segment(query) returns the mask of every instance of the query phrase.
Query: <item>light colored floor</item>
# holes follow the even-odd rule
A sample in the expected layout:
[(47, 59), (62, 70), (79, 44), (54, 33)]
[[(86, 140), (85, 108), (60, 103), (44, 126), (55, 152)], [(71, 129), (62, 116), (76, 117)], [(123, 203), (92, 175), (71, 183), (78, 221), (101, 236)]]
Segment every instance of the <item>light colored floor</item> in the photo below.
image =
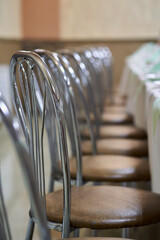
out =
[[(0, 165), (2, 180), (3, 188), (7, 205), (7, 210), (12, 233), (13, 239), (20, 240), (25, 239), (25, 235), (27, 227), (28, 219), (28, 212), (30, 205), (25, 186), (21, 172), (16, 154), (12, 143), (5, 129), (1, 125), (0, 130)], [(143, 239), (148, 240), (152, 239), (156, 240), (160, 240), (160, 225), (156, 224), (149, 227), (144, 227), (137, 230), (130, 229), (130, 236), (131, 238), (143, 240)], [(107, 230), (105, 231), (98, 231), (97, 234), (98, 236), (102, 236), (121, 237), (121, 230)], [(47, 153), (46, 151), (45, 156), (46, 175), (50, 175), (49, 174), (50, 165), (48, 159)], [(90, 230), (82, 229), (80, 235), (83, 236), (89, 236), (93, 234)], [(59, 238), (61, 237), (60, 233), (52, 231), (53, 238)], [(39, 240), (38, 234), (36, 229), (34, 235), (34, 240)], [(61, 187), (58, 183), (56, 186), (57, 189)], [(48, 185), (48, 179), (46, 179), (46, 185)], [(47, 142), (45, 139), (46, 148), (47, 150)]]

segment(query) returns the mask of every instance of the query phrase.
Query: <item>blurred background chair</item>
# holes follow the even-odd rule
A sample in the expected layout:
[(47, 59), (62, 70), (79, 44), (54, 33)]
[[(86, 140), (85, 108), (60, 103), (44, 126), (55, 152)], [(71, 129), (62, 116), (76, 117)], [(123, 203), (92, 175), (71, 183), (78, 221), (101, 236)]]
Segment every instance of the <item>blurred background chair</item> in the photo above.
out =
[[(21, 130), (18, 122), (17, 119), (13, 119), (13, 118), (0, 92), (0, 116), (2, 120), (4, 125), (5, 125), (12, 140), (18, 155), (18, 158), (20, 166), (21, 166), (25, 182), (28, 193), (32, 206), (32, 212), (33, 216), (37, 219), (39, 234), (40, 239), (45, 240), (49, 240), (51, 239), (47, 225), (45, 212), (43, 211), (41, 199), (39, 195), (37, 183), (34, 174), (33, 168), (26, 143), (21, 139), (23, 139)], [(0, 175), (0, 227), (1, 229), (0, 234), (0, 238), (4, 240), (11, 240), (12, 236), (7, 215), (7, 212), (4, 200), (3, 193), (3, 184), (2, 186), (3, 180)]]
[[(146, 140), (124, 139), (112, 138), (114, 139), (96, 139), (97, 135), (96, 134), (98, 131), (98, 126), (99, 124), (97, 119), (96, 129), (93, 133), (95, 137), (96, 141), (97, 149), (97, 154), (112, 154), (117, 155), (115, 154), (121, 155), (138, 156), (140, 157), (147, 156), (148, 153), (147, 144)], [(94, 100), (94, 95), (89, 93), (90, 91), (90, 84), (88, 88), (87, 89), (88, 81), (86, 75), (84, 75), (85, 69), (86, 71), (85, 65), (83, 62), (81, 63), (80, 56), (76, 53), (68, 51), (65, 51), (64, 56), (65, 54), (66, 57), (68, 52), (69, 61), (71, 57), (72, 62), (70, 63), (80, 80), (80, 81), (76, 83), (82, 86), (80, 87), (85, 90), (81, 93), (85, 92), (84, 98), (86, 101), (87, 106), (89, 114), (90, 117), (90, 114), (91, 108), (94, 109), (94, 114), (96, 114), (95, 112), (96, 106), (91, 104)], [(82, 152), (85, 154), (91, 154), (92, 152), (92, 146), (93, 144), (89, 141), (85, 140), (82, 144)], [(81, 94), (77, 100), (77, 102), (79, 102), (79, 98), (83, 95)], [(91, 96), (93, 101), (87, 100), (87, 97), (89, 100)], [(80, 76), (79, 72), (80, 70), (81, 74)], [(92, 123), (90, 123), (91, 127)], [(88, 131), (91, 132), (91, 130)], [(88, 75), (88, 70), (87, 73)], [(81, 78), (82, 75), (82, 80)], [(96, 119), (98, 118), (97, 116)]]
[[(70, 65), (67, 65), (67, 59), (58, 54), (46, 50), (38, 49), (34, 51), (36, 51), (44, 60), (53, 75), (51, 80), (56, 83), (62, 98), (63, 98), (65, 118), (68, 129), (69, 136), (70, 140), (70, 144), (72, 149), (72, 153), (70, 157), (71, 177), (74, 179), (82, 174), (84, 181), (95, 181), (99, 182), (106, 181), (118, 182), (131, 181), (144, 181), (149, 180), (149, 166), (147, 161), (142, 159), (138, 158), (123, 156), (106, 155), (86, 156), (82, 156), (80, 142), (79, 126), (77, 120), (77, 107), (75, 99), (75, 94), (76, 94), (73, 90), (72, 86), (78, 82), (78, 76), (77, 81), (73, 70)], [(67, 71), (68, 68), (74, 77), (73, 80)], [(83, 97), (84, 106), (86, 106), (84, 97)], [(77, 185), (83, 180), (79, 179)], [(72, 125), (74, 130), (70, 130)], [(83, 95), (81, 91), (79, 86), (79, 91)], [(87, 118), (89, 117), (87, 114)]]
[[(54, 173), (60, 177), (63, 176), (63, 190), (50, 193), (46, 195), (46, 211), (49, 227), (62, 231), (62, 237), (68, 236), (70, 231), (77, 228), (81, 228), (85, 227), (93, 229), (103, 229), (128, 227), (149, 224), (160, 221), (159, 204), (159, 195), (140, 190), (121, 187), (109, 186), (89, 186), (73, 187), (70, 196), (70, 177), (68, 155), (66, 137), (66, 127), (62, 101), (58, 90), (52, 81), (52, 78), (49, 70), (43, 60), (35, 53), (22, 51), (16, 54), (12, 57), (11, 64), (11, 79), (14, 97), (17, 110), (21, 113), (19, 95), (17, 91), (17, 87), (16, 80), (18, 80), (17, 75), (14, 76), (16, 67), (23, 72), (23, 80), (28, 82), (31, 89), (30, 94), (37, 98), (32, 98), (33, 110), (36, 111), (33, 115), (34, 119), (36, 119), (38, 107), (43, 109), (42, 114), (38, 115), (42, 118), (42, 126), (45, 126), (45, 117), (47, 116), (47, 122), (50, 128), (50, 134), (54, 128), (53, 134), (55, 134), (55, 130), (53, 122), (55, 116), (57, 129), (56, 134), (58, 141), (60, 153), (60, 159), (55, 159), (55, 156), (51, 156), (56, 168)], [(42, 129), (40, 140), (43, 142), (43, 127)], [(61, 164), (57, 164), (57, 160), (61, 160)], [(45, 99), (39, 93), (44, 93)], [(43, 147), (41, 152), (43, 160)], [(46, 113), (49, 112), (50, 116)], [(141, 201), (141, 207), (139, 204)], [(149, 203), (150, 209), (148, 206)]]

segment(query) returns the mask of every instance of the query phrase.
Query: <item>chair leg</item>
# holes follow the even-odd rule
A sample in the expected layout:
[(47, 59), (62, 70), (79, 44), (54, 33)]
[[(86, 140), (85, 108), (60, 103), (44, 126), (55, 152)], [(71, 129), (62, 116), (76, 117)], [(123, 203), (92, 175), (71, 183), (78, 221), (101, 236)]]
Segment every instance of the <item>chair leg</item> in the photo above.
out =
[(97, 229), (93, 229), (95, 230), (92, 230), (92, 235), (93, 237), (97, 237), (98, 233), (97, 235)]
[(54, 181), (52, 176), (50, 176), (49, 187), (49, 188), (48, 192), (50, 192), (48, 193), (53, 192), (54, 188)]
[(79, 229), (76, 229), (73, 234), (74, 239), (75, 238), (78, 238), (80, 233)]
[(123, 228), (122, 231), (122, 238), (129, 238), (129, 228)]
[(138, 228), (134, 228), (133, 231), (134, 235), (134, 239), (138, 239)]
[(30, 219), (29, 218), (29, 223), (28, 224), (26, 236), (25, 240), (32, 240), (34, 231), (35, 223)]

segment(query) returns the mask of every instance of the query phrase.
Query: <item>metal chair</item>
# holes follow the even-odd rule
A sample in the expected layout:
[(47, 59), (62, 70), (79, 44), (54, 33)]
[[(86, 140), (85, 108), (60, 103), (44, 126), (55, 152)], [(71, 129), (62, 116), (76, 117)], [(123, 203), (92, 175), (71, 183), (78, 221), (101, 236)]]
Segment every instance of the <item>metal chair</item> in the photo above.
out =
[[(103, 66), (102, 70), (97, 67), (96, 60), (93, 55), (92, 51), (89, 49), (80, 49), (79, 53), (83, 56), (83, 59), (87, 59), (90, 64), (90, 66), (88, 66), (89, 72), (90, 72), (93, 86), (94, 94), (95, 99), (101, 98), (99, 100), (99, 105), (103, 106), (105, 102), (105, 95), (109, 96), (110, 101), (112, 101), (112, 69), (111, 70), (112, 66), (111, 67), (112, 61), (112, 56), (110, 51), (104, 47), (103, 46), (102, 50), (98, 48), (97, 51), (99, 50), (101, 54), (100, 53), (101, 58), (100, 58), (99, 62), (102, 62)], [(127, 138), (144, 139), (146, 138), (146, 134), (143, 130), (139, 129), (132, 125), (119, 125), (117, 121), (117, 124), (112, 125), (108, 124), (103, 124), (99, 125), (99, 137), (102, 138)], [(108, 119), (109, 121), (110, 115), (116, 117), (115, 113), (121, 114), (125, 113), (125, 109), (121, 107), (113, 106), (108, 107), (108, 108), (104, 106), (105, 107), (102, 107), (103, 111), (100, 111), (100, 116), (104, 116), (105, 115), (109, 117)], [(100, 77), (98, 73), (96, 75), (96, 69), (98, 68), (97, 72), (101, 71), (106, 73), (102, 75), (103, 80), (103, 87), (100, 87), (102, 84), (99, 84), (100, 80)], [(88, 131), (86, 130), (82, 133), (84, 137), (88, 137), (89, 135)], [(104, 98), (103, 100), (101, 96), (103, 91), (104, 93)], [(97, 53), (96, 56), (98, 55)], [(86, 65), (87, 67), (87, 62)]]
[[(46, 216), (43, 208), (42, 207), (42, 202), (37, 188), (37, 184), (36, 180), (34, 176), (33, 167), (31, 164), (31, 162), (28, 150), (26, 143), (21, 139), (23, 139), (20, 127), (18, 121), (14, 120), (12, 116), (0, 92), (0, 116), (9, 133), (14, 145), (18, 155), (18, 159), (22, 169), (24, 178), (32, 206), (32, 213), (38, 224), (38, 227), (40, 235), (40, 239), (45, 240), (50, 240), (50, 236), (46, 222)], [(0, 230), (0, 239), (5, 240), (11, 240), (12, 238), (6, 210), (3, 194), (2, 188), (1, 175), (0, 177)]]
[[(125, 139), (111, 138), (113, 139), (97, 139), (96, 144), (97, 142), (97, 153), (100, 154), (110, 154), (119, 155), (138, 156), (142, 157), (143, 156), (147, 156), (148, 152), (147, 147), (147, 143), (145, 140)], [(71, 65), (74, 60), (74, 66), (77, 65), (76, 69), (74, 68), (75, 72), (76, 71), (76, 75), (80, 75), (77, 72), (77, 67), (81, 74), (82, 76), (83, 74), (83, 79), (85, 79), (85, 86), (84, 85), (84, 80), (78, 82), (77, 84), (78, 84), (84, 87), (87, 85), (89, 81), (88, 81), (83, 69), (84, 68), (84, 64), (79, 55), (79, 54), (69, 50), (64, 52), (64, 54), (68, 59), (72, 58), (72, 62), (70, 63)], [(91, 154), (92, 152), (92, 147), (91, 142), (86, 140), (82, 144), (82, 152), (85, 154)], [(91, 109), (90, 105), (92, 101), (87, 101), (87, 98), (85, 98), (88, 105), (89, 112), (90, 114)], [(92, 96), (92, 100), (94, 100), (94, 97), (91, 93), (90, 96)], [(95, 105), (92, 105), (92, 108), (96, 109)], [(97, 114), (95, 110), (94, 115)], [(97, 135), (94, 137), (97, 137), (98, 133), (96, 131)], [(88, 91), (89, 93), (89, 89), (88, 87)]]
[[(160, 204), (159, 206), (160, 196), (157, 194), (151, 193), (144, 191), (121, 187), (101, 186), (88, 186), (72, 187), (70, 193), (70, 179), (69, 162), (67, 149), (66, 132), (67, 123), (65, 125), (65, 119), (62, 100), (58, 91), (53, 83), (52, 76), (47, 66), (41, 58), (36, 53), (26, 52), (19, 52), (12, 57), (11, 64), (11, 81), (13, 87), (14, 101), (18, 99), (16, 79), (16, 67), (19, 63), (23, 70), (22, 64), (27, 64), (28, 67), (23, 72), (26, 81), (32, 83), (31, 93), (36, 97), (31, 99), (33, 100), (31, 104), (42, 107), (44, 115), (40, 114), (43, 123), (45, 122), (45, 118), (47, 115), (47, 123), (50, 124), (50, 128), (52, 131), (54, 118), (56, 123), (57, 129), (53, 129), (56, 131), (57, 135), (59, 151), (60, 155), (58, 160), (62, 163), (58, 165), (55, 156), (51, 156), (55, 167), (51, 172), (55, 171), (55, 176), (62, 177), (64, 188), (58, 191), (50, 193), (45, 196), (46, 215), (49, 222), (48, 227), (62, 231), (62, 237), (68, 237), (71, 230), (85, 227), (94, 229), (120, 228), (137, 226), (149, 224), (160, 221)], [(22, 113), (19, 99), (16, 104), (18, 112)], [(39, 90), (37, 85), (40, 85), (41, 91)], [(42, 96), (39, 94), (40, 92), (45, 94)], [(48, 110), (51, 115), (48, 116)], [(43, 139), (43, 135), (42, 133), (41, 139)], [(36, 91), (34, 86), (36, 86), (37, 91)], [(34, 113), (34, 118), (37, 116)], [(43, 98), (46, 101), (42, 101)]]
[[(91, 64), (97, 74), (93, 74), (96, 76), (94, 78), (92, 73), (92, 83), (95, 82), (96, 88), (92, 89), (96, 91), (94, 91), (95, 96), (98, 95), (100, 104), (99, 108), (101, 111), (101, 122), (104, 124), (129, 124), (133, 121), (132, 120), (131, 116), (125, 113), (124, 111), (122, 112), (114, 110), (114, 111), (109, 110), (108, 112), (106, 104), (106, 98), (107, 98), (111, 99), (109, 100), (111, 103), (112, 99), (112, 89), (111, 84), (112, 80), (111, 61), (112, 57), (110, 55), (112, 54), (109, 54), (109, 58), (108, 56), (108, 52), (104, 57), (104, 53), (98, 48), (93, 47), (89, 49), (88, 48), (87, 54), (85, 53), (85, 56)], [(84, 51), (80, 50), (82, 51), (78, 51), (80, 55), (81, 54), (84, 53)], [(89, 55), (88, 53), (89, 51), (90, 53)], [(114, 107), (111, 108), (114, 109)]]
[[(69, 203), (70, 197), (70, 185), (69, 170), (66, 161), (68, 154), (63, 152), (67, 149), (63, 144), (62, 140), (65, 134), (62, 123), (63, 119), (62, 106), (56, 87), (47, 80), (51, 77), (43, 61), (37, 54), (29, 52), (19, 52), (12, 57), (10, 65), (10, 74), (13, 100), (16, 112), (21, 124), (29, 149), (30, 156), (34, 166), (35, 174), (38, 184), (38, 190), (43, 202), (43, 208), (45, 209), (46, 204), (45, 197), (46, 190), (45, 189), (45, 175), (43, 151), (43, 142), (44, 126), (48, 134), (49, 142), (53, 146), (49, 146), (51, 157), (51, 181), (50, 185), (53, 185), (53, 177), (58, 180), (62, 178), (62, 174), (63, 172), (64, 196), (64, 213), (63, 224), (53, 223), (47, 222), (50, 229), (58, 228), (62, 233), (62, 237), (68, 236), (69, 232), (69, 225), (70, 207)], [(33, 234), (35, 220), (31, 213), (28, 228), (28, 234), (26, 239), (31, 239)], [(53, 121), (56, 117), (57, 121)], [(19, 83), (19, 89), (17, 88)], [(55, 103), (53, 100), (55, 97)], [(62, 162), (60, 164), (60, 158)]]
[[(83, 180), (88, 181), (110, 181), (115, 182), (149, 180), (149, 167), (148, 163), (144, 160), (136, 158), (120, 156), (107, 155), (96, 155), (94, 144), (96, 142), (93, 142), (92, 146), (95, 156), (82, 156), (80, 142), (79, 130), (79, 126), (77, 120), (77, 110), (75, 99), (75, 95), (74, 91), (72, 87), (74, 84), (81, 97), (82, 103), (84, 107), (90, 127), (90, 120), (88, 114), (87, 105), (83, 96), (83, 91), (80, 86), (75, 83), (79, 81), (69, 63), (66, 58), (59, 54), (48, 51), (46, 50), (38, 49), (34, 51), (39, 54), (44, 60), (53, 75), (52, 80), (54, 82), (57, 84), (60, 94), (65, 106), (64, 108), (65, 118), (69, 131), (70, 141), (73, 148), (73, 152), (72, 159), (70, 156), (70, 161), (71, 175), (72, 179), (75, 179), (77, 174), (78, 183), (77, 181), (77, 186), (80, 186), (81, 180), (78, 176), (83, 175)], [(75, 130), (70, 132), (71, 125)], [(128, 171), (128, 169), (132, 169), (132, 171)], [(68, 114), (70, 111), (70, 116)], [(68, 68), (69, 70), (67, 74)]]
[[(21, 134), (19, 123), (13, 119), (7, 105), (6, 104), (0, 92), (0, 115), (2, 120), (10, 134), (18, 154), (20, 163), (21, 166), (23, 171), (26, 183), (26, 184), (32, 204), (32, 211), (34, 212), (34, 216), (36, 217), (39, 229), (40, 235), (40, 239), (45, 240), (49, 240), (51, 239), (50, 234), (48, 230), (47, 224), (46, 217), (43, 211), (41, 200), (38, 192), (37, 191), (37, 183), (36, 183), (33, 171), (33, 166), (31, 166), (30, 159), (26, 144), (20, 139), (22, 139)], [(1, 179), (1, 175), (0, 177), (0, 230), (1, 228), (0, 235), (0, 239), (5, 240), (11, 240), (12, 238), (8, 221), (6, 208), (5, 206), (2, 188)], [(121, 240), (118, 238), (95, 238), (98, 240), (104, 240), (102, 239), (111, 240)], [(91, 240), (96, 239), (90, 237), (89, 240)], [(84, 240), (84, 238), (79, 238), (79, 240)], [(73, 240), (75, 239), (73, 238), (69, 238)]]
[[(125, 106), (121, 106), (124, 105), (124, 100), (120, 98), (121, 97), (115, 94), (113, 87), (113, 70), (114, 60), (112, 56), (112, 54), (109, 48), (105, 46), (97, 46), (99, 47), (90, 48), (86, 49), (92, 52), (92, 60), (94, 57), (95, 59), (99, 58), (101, 62), (102, 60), (102, 65), (104, 65), (104, 71), (108, 70), (107, 71), (106, 75), (104, 75), (105, 79), (104, 79), (106, 87), (106, 91), (107, 95), (104, 103), (104, 107), (103, 111), (112, 112), (119, 112), (123, 113), (125, 109)], [(89, 57), (90, 58), (91, 56), (88, 55), (87, 58)], [(93, 53), (96, 52), (96, 54)], [(107, 75), (107, 79), (106, 78)], [(107, 80), (107, 82), (105, 81)]]

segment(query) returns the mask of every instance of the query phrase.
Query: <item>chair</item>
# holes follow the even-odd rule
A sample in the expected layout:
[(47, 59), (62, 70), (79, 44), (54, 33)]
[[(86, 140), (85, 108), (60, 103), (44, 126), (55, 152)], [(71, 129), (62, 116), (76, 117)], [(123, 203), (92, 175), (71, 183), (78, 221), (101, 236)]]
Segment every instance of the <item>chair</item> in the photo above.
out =
[[(95, 58), (93, 57), (101, 59), (102, 62), (104, 66), (105, 70), (107, 70), (107, 92), (108, 96), (104, 103), (104, 110), (109, 112), (124, 112), (124, 107), (125, 103), (124, 99), (117, 95), (115, 93), (113, 90), (113, 74), (112, 72), (114, 61), (112, 54), (109, 48), (105, 46), (101, 47), (97, 46), (99, 47), (93, 48), (88, 48), (87, 50), (91, 51), (93, 54), (88, 54), (88, 56), (86, 55), (87, 58), (91, 58), (89, 57)], [(96, 52), (96, 54), (93, 53)], [(86, 49), (85, 50), (86, 52)], [(105, 80), (106, 82), (106, 79)], [(122, 110), (123, 108), (123, 111)]]
[[(75, 103), (75, 95), (71, 85), (77, 86), (75, 82), (75, 77), (74, 72), (66, 58), (56, 53), (53, 53), (46, 50), (38, 49), (34, 51), (39, 54), (43, 59), (53, 75), (52, 79), (57, 85), (62, 99), (63, 97), (65, 118), (69, 131), (70, 140), (72, 148), (73, 156), (70, 160), (71, 175), (72, 179), (76, 179), (77, 174), (77, 180), (82, 173), (84, 181), (110, 181), (114, 182), (133, 181), (142, 181), (149, 180), (149, 166), (147, 161), (140, 159), (131, 157), (119, 156), (108, 155), (108, 156), (103, 155), (95, 156), (82, 156), (81, 152), (79, 130), (77, 119), (77, 115)], [(73, 76), (67, 74), (67, 69), (69, 69)], [(70, 126), (74, 126), (74, 131), (70, 131)], [(83, 97), (84, 108), (87, 106)], [(79, 89), (79, 93), (83, 95), (80, 86)], [(94, 142), (92, 143), (93, 149), (95, 149)], [(77, 173), (77, 169), (81, 170)], [(79, 161), (82, 162), (82, 164), (79, 164)], [(78, 182), (82, 181), (80, 178)], [(70, 111), (70, 117), (68, 114)], [(132, 168), (132, 171), (128, 170)]]
[[(115, 138), (113, 139), (97, 139), (96, 143), (97, 145), (97, 154), (106, 154), (123, 155), (140, 157), (147, 156), (148, 152), (147, 146), (147, 142), (145, 140), (125, 139), (121, 139)], [(88, 82), (86, 76), (89, 73), (86, 69), (86, 74), (85, 76), (85, 66), (82, 60), (81, 59), (79, 54), (69, 50), (68, 50), (64, 52), (64, 54), (67, 58), (72, 59), (71, 63), (77, 75), (83, 76), (83, 80), (79, 81), (77, 84), (87, 88), (87, 92), (89, 96), (86, 97), (85, 96), (86, 102), (88, 105), (89, 114), (91, 112), (91, 108), (95, 110), (94, 111), (93, 114), (97, 116), (94, 119), (98, 119), (98, 117), (96, 113), (96, 109), (95, 102), (94, 104), (91, 103), (94, 102), (94, 96), (93, 95), (89, 93), (90, 89), (90, 83), (88, 89), (87, 86)], [(90, 141), (85, 140), (82, 144), (82, 152), (85, 154), (91, 154), (92, 152), (92, 145)], [(96, 120), (96, 137), (99, 135), (98, 130), (99, 122)], [(90, 98), (92, 95), (92, 101), (91, 100), (87, 100), (87, 97)], [(78, 67), (78, 71), (82, 74), (77, 73), (77, 69)], [(92, 104), (92, 108), (90, 105)]]
[[(21, 141), (20, 127), (18, 122), (17, 121), (15, 126), (15, 118), (13, 121), (13, 119), (7, 105), (6, 104), (0, 92), (0, 115), (10, 134), (18, 154), (20, 163), (21, 166), (23, 171), (26, 184), (32, 204), (32, 211), (34, 211), (34, 216), (36, 217), (39, 229), (40, 235), (40, 239), (45, 240), (49, 240), (51, 239), (50, 234), (48, 230), (47, 224), (46, 217), (44, 214), (40, 197), (38, 192), (37, 191), (37, 186), (33, 172), (33, 168), (30, 163), (30, 160), (28, 152), (27, 147), (24, 142)], [(0, 239), (7, 240), (11, 240), (11, 234), (5, 205), (4, 200), (1, 181), (1, 175), (0, 177), (0, 229), (1, 227), (0, 235)], [(89, 237), (88, 240), (120, 240), (120, 238), (93, 238)], [(79, 238), (79, 240), (84, 240), (87, 238)], [(69, 238), (73, 240), (75, 239), (73, 238)]]
[[(92, 75), (92, 84), (95, 79), (95, 87), (96, 85), (95, 92), (95, 97), (97, 92), (100, 99), (99, 101), (100, 103), (101, 114), (102, 114), (101, 120), (103, 124), (130, 124), (132, 121), (131, 115), (124, 113), (126, 112), (114, 111), (108, 111), (106, 105), (105, 109), (104, 109), (106, 98), (106, 97), (110, 99), (109, 101), (112, 102), (112, 68), (111, 70), (112, 64), (112, 57), (110, 52), (110, 54), (106, 53), (104, 57), (104, 51), (103, 51), (98, 48), (93, 48), (93, 47), (87, 50), (91, 53), (89, 54), (85, 54), (85, 56), (89, 61), (97, 74)], [(83, 56), (82, 53), (85, 51), (77, 51)], [(111, 108), (114, 109), (114, 106)]]
[[(37, 219), (39, 234), (40, 232), (40, 239), (45, 240), (51, 240), (46, 221), (46, 216), (43, 210), (42, 205), (42, 200), (39, 195), (39, 193), (37, 190), (37, 183), (34, 176), (33, 168), (31, 164), (30, 158), (26, 144), (22, 139), (22, 133), (21, 133), (19, 124), (16, 120), (12, 118), (11, 114), (1, 94), (0, 92), (0, 116), (8, 131), (11, 137), (14, 144), (19, 158), (18, 159), (21, 166), (23, 172), (24, 178), (28, 192), (32, 205), (32, 212), (33, 216)], [(8, 220), (7, 215), (7, 213), (4, 200), (2, 188), (1, 175), (0, 177), (0, 230), (0, 239), (7, 240), (11, 240), (12, 238)]]
[[(104, 88), (105, 92), (104, 95), (108, 94), (111, 102), (112, 100), (112, 85), (111, 87), (112, 77), (111, 62), (110, 58), (111, 54), (109, 50), (108, 49), (104, 51), (105, 48), (102, 48), (101, 53), (101, 62), (102, 62), (104, 66), (102, 70), (100, 71), (104, 72), (105, 69), (105, 75), (103, 78), (105, 77), (104, 81), (103, 88), (101, 87), (99, 90), (99, 81), (97, 81), (101, 78), (98, 76), (96, 78), (96, 71), (95, 69), (97, 68), (95, 62), (96, 62), (90, 49), (80, 49), (79, 53), (80, 53), (84, 60), (87, 59), (86, 63), (86, 67), (88, 64), (88, 68), (90, 71), (91, 77), (93, 85), (93, 89), (96, 89), (94, 96), (95, 95), (97, 94), (97, 100), (101, 94), (101, 93)], [(144, 131), (135, 127), (135, 126), (131, 125), (127, 126), (125, 125), (121, 126), (116, 124), (113, 125), (115, 126), (109, 125), (104, 125), (104, 124), (99, 127), (99, 137), (102, 138), (111, 138), (115, 137), (126, 138), (145, 139), (146, 135)], [(105, 107), (104, 105), (103, 110), (104, 108), (104, 114), (108, 115), (116, 113), (120, 114), (125, 113), (125, 108), (123, 107), (113, 106)], [(89, 137), (89, 134), (87, 130), (82, 133), (84, 137)], [(103, 107), (105, 101), (101, 100), (99, 104)], [(105, 90), (105, 84), (107, 88)], [(106, 84), (108, 81), (108, 85)], [(101, 114), (103, 114), (102, 111)]]
[[(67, 149), (66, 132), (66, 127), (62, 100), (52, 80), (52, 76), (44, 61), (36, 53), (23, 51), (15, 54), (11, 60), (10, 70), (12, 87), (13, 97), (19, 118), (23, 117), (22, 110), (17, 89), (16, 79), (18, 80), (16, 69), (17, 63), (23, 74), (23, 79), (30, 84), (31, 90), (30, 94), (34, 96), (32, 99), (31, 103), (35, 112), (32, 116), (36, 119), (37, 108), (43, 108), (43, 114), (39, 114), (42, 119), (43, 127), (46, 119), (50, 129), (50, 135), (52, 133), (57, 136), (59, 151), (59, 159), (56, 159), (55, 156), (51, 156), (52, 158), (54, 169), (53, 168), (55, 179), (58, 177), (63, 179), (63, 190), (56, 191), (45, 195), (45, 200), (46, 212), (49, 227), (62, 231), (62, 237), (68, 237), (71, 230), (85, 227), (93, 229), (121, 228), (126, 227), (131, 227), (150, 224), (160, 221), (160, 195), (140, 190), (121, 187), (101, 186), (83, 186), (70, 188), (70, 179), (69, 162)], [(52, 122), (55, 118), (56, 128), (52, 131), (54, 123)], [(43, 133), (40, 138), (42, 144)], [(35, 120), (36, 126), (39, 126), (36, 121)], [(35, 171), (37, 166), (35, 161)], [(38, 127), (35, 132), (34, 134), (38, 131)], [(41, 89), (37, 89), (39, 85)], [(43, 93), (42, 97), (39, 93)], [(27, 66), (24, 68), (24, 63)], [(41, 187), (41, 182), (38, 182)], [(43, 151), (41, 151), (42, 155), (43, 157)], [(57, 164), (59, 160), (61, 163)]]

